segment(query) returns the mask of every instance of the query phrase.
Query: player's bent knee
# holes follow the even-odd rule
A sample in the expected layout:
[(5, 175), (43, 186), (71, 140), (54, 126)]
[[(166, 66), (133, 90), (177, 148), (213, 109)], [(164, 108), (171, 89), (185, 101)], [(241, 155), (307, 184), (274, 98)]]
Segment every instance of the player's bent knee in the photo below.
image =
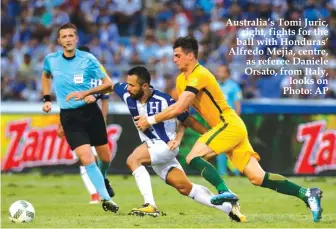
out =
[(182, 180), (184, 181), (179, 181), (174, 184), (173, 185), (181, 195), (183, 195), (188, 196), (190, 193), (192, 189), (192, 183), (187, 180)]
[(265, 172), (260, 165), (256, 158), (252, 157), (251, 157), (247, 165), (245, 166), (244, 171), (244, 175), (246, 175), (252, 184), (257, 186), (261, 186), (262, 183), (265, 175)]
[(135, 158), (132, 154), (130, 155), (129, 155), (126, 161), (127, 166), (131, 169), (132, 165), (134, 164)]
[(189, 165), (192, 159), (196, 158), (195, 157), (194, 155), (189, 155), (191, 154), (187, 155), (186, 159), (186, 163)]
[(216, 152), (213, 152), (209, 153), (201, 157), (205, 160), (208, 161), (213, 158), (213, 157), (218, 156)]
[(186, 185), (180, 185), (176, 187), (177, 191), (182, 195), (187, 196), (189, 195), (191, 191), (191, 187), (189, 187)]
[(250, 182), (254, 185), (257, 186), (261, 186), (262, 183), (264, 178), (263, 176), (251, 176), (253, 177), (249, 177)]
[(136, 156), (132, 154), (127, 158), (126, 163), (127, 165), (130, 170), (133, 171), (137, 168), (142, 164), (140, 159)]
[(77, 155), (81, 162), (84, 166), (91, 164), (95, 162), (95, 159), (93, 155), (90, 150), (91, 150), (90, 146), (86, 145), (82, 145), (74, 149), (74, 151)]
[(95, 160), (93, 156), (82, 156), (80, 159), (82, 165), (85, 166), (91, 164), (95, 162)]

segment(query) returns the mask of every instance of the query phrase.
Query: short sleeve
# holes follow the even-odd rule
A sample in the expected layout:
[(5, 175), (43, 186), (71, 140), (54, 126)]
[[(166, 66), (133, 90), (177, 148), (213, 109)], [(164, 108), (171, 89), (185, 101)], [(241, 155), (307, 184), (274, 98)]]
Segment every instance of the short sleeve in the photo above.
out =
[(123, 99), (124, 94), (127, 92), (127, 85), (128, 84), (119, 82), (115, 84), (114, 83), (114, 87), (113, 89), (120, 98)]
[(187, 82), (186, 83), (186, 87), (185, 91), (190, 91), (196, 94), (201, 90), (207, 86), (208, 82), (205, 76), (200, 75), (196, 74), (191, 74), (188, 78)]
[(91, 55), (90, 62), (88, 67), (88, 71), (91, 77), (95, 79), (101, 79), (107, 76), (106, 72), (104, 68), (99, 62), (93, 55)]
[(51, 73), (49, 60), (47, 56), (44, 60), (43, 69), (43, 71), (49, 74)]

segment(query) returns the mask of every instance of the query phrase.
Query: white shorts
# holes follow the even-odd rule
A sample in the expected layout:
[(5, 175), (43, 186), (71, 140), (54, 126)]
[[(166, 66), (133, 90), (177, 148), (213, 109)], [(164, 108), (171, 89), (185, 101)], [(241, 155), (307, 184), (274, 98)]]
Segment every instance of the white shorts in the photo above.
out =
[(177, 156), (179, 149), (177, 148), (173, 151), (169, 149), (167, 144), (164, 141), (160, 140), (151, 140), (146, 142), (149, 152), (151, 159), (151, 166), (158, 176), (159, 176), (164, 180), (166, 181), (166, 178), (169, 172), (172, 168), (177, 168), (183, 171), (183, 168), (175, 157)]

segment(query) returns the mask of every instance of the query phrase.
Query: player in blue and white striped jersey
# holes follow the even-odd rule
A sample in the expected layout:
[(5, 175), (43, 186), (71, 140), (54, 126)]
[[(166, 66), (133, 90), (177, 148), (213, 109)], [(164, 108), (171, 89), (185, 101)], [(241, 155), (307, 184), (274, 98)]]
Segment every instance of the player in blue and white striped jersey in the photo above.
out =
[[(160, 215), (153, 196), (150, 178), (149, 174), (144, 165), (151, 165), (154, 171), (168, 184), (174, 187), (183, 195), (189, 196), (194, 200), (207, 206), (216, 208), (229, 214), (232, 207), (229, 202), (219, 206), (211, 205), (210, 200), (213, 195), (206, 187), (191, 183), (188, 179), (182, 167), (176, 158), (181, 140), (183, 136), (186, 126), (190, 127), (201, 134), (208, 130), (199, 123), (191, 116), (189, 116), (188, 112), (184, 112), (178, 117), (152, 126), (144, 132), (138, 130), (140, 138), (143, 143), (134, 150), (127, 160), (127, 164), (131, 171), (136, 181), (138, 187), (144, 199), (144, 203), (141, 207), (132, 209), (131, 213), (135, 215), (147, 215), (156, 216)], [(133, 118), (140, 115), (151, 116), (162, 111), (176, 102), (170, 96), (150, 86), (150, 75), (148, 71), (145, 67), (134, 67), (128, 71), (127, 83), (119, 83), (115, 84), (113, 89), (129, 108), (130, 113)]]

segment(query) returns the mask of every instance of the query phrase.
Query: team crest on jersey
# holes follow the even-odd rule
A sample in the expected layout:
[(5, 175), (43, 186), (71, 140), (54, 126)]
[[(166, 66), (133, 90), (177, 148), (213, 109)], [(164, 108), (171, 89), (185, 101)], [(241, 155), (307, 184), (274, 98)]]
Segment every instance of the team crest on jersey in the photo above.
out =
[(79, 73), (81, 74), (75, 74), (74, 77), (74, 83), (77, 84), (82, 84), (84, 80), (83, 73)]
[(198, 84), (198, 79), (196, 78), (192, 79), (191, 79), (188, 84), (188, 85), (193, 86), (197, 86)]
[(152, 115), (160, 112), (160, 103), (159, 101), (155, 101), (153, 102), (149, 102), (149, 115)]

